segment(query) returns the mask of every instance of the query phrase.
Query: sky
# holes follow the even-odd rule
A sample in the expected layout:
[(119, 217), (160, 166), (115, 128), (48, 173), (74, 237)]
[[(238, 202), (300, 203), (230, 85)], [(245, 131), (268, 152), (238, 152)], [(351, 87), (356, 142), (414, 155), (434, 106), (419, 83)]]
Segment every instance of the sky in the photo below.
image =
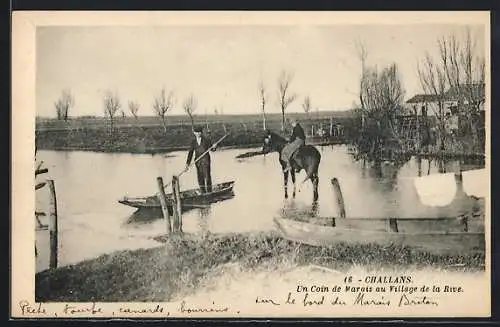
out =
[[(302, 112), (301, 105), (305, 96), (309, 96), (315, 110), (342, 110), (351, 108), (356, 100), (361, 69), (355, 42), (363, 42), (368, 52), (367, 62), (380, 67), (395, 62), (398, 66), (406, 92), (406, 100), (421, 91), (417, 73), (417, 63), (428, 51), (432, 56), (437, 54), (437, 38), (452, 34), (463, 35), (466, 26), (460, 25), (330, 25), (297, 25), (293, 26), (86, 26), (54, 26), (36, 27), (36, 104), (37, 116), (54, 117), (56, 113), (54, 105), (64, 89), (70, 89), (75, 99), (75, 104), (70, 113), (71, 116), (93, 115), (100, 116), (104, 114), (102, 96), (108, 89), (119, 95), (126, 113), (128, 101), (133, 100), (140, 104), (139, 115), (153, 116), (152, 102), (162, 88), (173, 91), (176, 102), (169, 115), (183, 114), (182, 100), (192, 94), (198, 99), (198, 105), (195, 114), (213, 113), (216, 106), (226, 114), (252, 114), (260, 112), (258, 85), (262, 79), (269, 95), (267, 112), (280, 112), (277, 94), (277, 81), (280, 71), (285, 70), (294, 74), (290, 89), (299, 96), (288, 108), (286, 112)], [(481, 26), (472, 26), (471, 31), (477, 41), (477, 49), (484, 49), (484, 32)]]

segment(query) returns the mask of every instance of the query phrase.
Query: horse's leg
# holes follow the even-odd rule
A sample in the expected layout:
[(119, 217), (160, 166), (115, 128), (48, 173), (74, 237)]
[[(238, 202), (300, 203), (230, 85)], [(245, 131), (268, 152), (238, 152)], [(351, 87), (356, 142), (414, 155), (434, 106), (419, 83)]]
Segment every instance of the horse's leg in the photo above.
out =
[(312, 176), (311, 180), (313, 187), (313, 201), (317, 201), (319, 196), (318, 195), (318, 190), (319, 178), (317, 173), (316, 173)]
[(294, 168), (293, 167), (290, 171), (291, 176), (293, 184), (293, 193), (292, 195), (294, 199), (296, 195), (296, 177)]
[(284, 191), (285, 197), (287, 200), (288, 196), (288, 192), (287, 188), (288, 182), (288, 171), (283, 173), (284, 175)]

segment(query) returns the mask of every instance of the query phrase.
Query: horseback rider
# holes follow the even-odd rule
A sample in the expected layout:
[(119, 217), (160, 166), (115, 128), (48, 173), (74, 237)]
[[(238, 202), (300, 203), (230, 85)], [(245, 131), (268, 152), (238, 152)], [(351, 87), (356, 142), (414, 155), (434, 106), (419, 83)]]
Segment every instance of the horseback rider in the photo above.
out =
[(287, 172), (292, 169), (291, 164), (291, 160), (294, 153), (301, 147), (305, 145), (305, 133), (302, 127), (295, 118), (291, 120), (291, 125), (293, 128), (291, 136), (287, 145), (286, 144), (281, 153), (281, 158), (287, 165), (283, 172)]
[[(193, 127), (194, 138), (191, 143), (187, 158), (185, 171), (189, 170), (188, 169), (194, 154), (195, 154), (195, 161), (204, 153), (210, 149), (215, 152), (215, 148), (210, 140), (206, 137), (202, 135), (202, 127)], [(197, 177), (199, 186), (202, 193), (211, 192), (212, 190), (211, 167), (211, 161), (210, 154), (207, 152), (203, 157), (196, 162)]]

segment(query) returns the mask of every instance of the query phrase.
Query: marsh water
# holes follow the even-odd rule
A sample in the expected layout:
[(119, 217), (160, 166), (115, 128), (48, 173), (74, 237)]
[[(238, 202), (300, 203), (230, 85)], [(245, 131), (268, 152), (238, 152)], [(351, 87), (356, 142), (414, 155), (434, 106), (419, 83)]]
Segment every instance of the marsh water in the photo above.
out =
[[(283, 178), (276, 153), (237, 160), (236, 156), (253, 149), (218, 150), (212, 154), (212, 178), (214, 184), (234, 180), (234, 197), (211, 205), (205, 208), (196, 208), (183, 214), (183, 230), (187, 233), (239, 233), (274, 230), (273, 218), (279, 216), (307, 215), (334, 216), (338, 213), (330, 181), (334, 177), (338, 178), (343, 192), (347, 217), (419, 216), (423, 214), (412, 178), (419, 175), (434, 174), (445, 171), (452, 172), (461, 169), (481, 168), (481, 164), (465, 165), (457, 161), (451, 161), (443, 164), (432, 161), (411, 159), (399, 167), (388, 163), (376, 168), (354, 160), (345, 146), (326, 146), (320, 148), (322, 159), (319, 171), (319, 199), (317, 203), (312, 203), (312, 185), (307, 181), (293, 199), (291, 180), (289, 184), (290, 198), (284, 199)], [(37, 157), (50, 171), (40, 179), (53, 179), (56, 185), (59, 222), (59, 265), (66, 265), (118, 250), (152, 247), (159, 245), (153, 238), (164, 233), (166, 228), (159, 212), (140, 212), (117, 202), (125, 196), (142, 196), (153, 195), (157, 191), (156, 176), (162, 176), (167, 180), (184, 168), (187, 153), (181, 152), (157, 155), (117, 154), (87, 152), (39, 151)], [(37, 261), (37, 271), (45, 269), (48, 255), (47, 231), (38, 231), (37, 238), (39, 257)], [(47, 211), (49, 190), (45, 187), (36, 192), (36, 210)], [(180, 178), (181, 190), (197, 187), (194, 167)], [(297, 174), (297, 186), (304, 178), (304, 172)], [(46, 217), (42, 217), (42, 222), (47, 223)]]

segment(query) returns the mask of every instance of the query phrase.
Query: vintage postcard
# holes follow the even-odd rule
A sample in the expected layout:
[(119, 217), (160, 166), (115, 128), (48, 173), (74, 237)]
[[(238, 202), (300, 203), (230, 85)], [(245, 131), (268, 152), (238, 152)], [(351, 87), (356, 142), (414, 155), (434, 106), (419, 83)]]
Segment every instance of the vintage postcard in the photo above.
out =
[(12, 318), (126, 318), (217, 317), (240, 318), (490, 317), (490, 275), (490, 16), (488, 12), (13, 12), (12, 35), (13, 130), (12, 193)]

